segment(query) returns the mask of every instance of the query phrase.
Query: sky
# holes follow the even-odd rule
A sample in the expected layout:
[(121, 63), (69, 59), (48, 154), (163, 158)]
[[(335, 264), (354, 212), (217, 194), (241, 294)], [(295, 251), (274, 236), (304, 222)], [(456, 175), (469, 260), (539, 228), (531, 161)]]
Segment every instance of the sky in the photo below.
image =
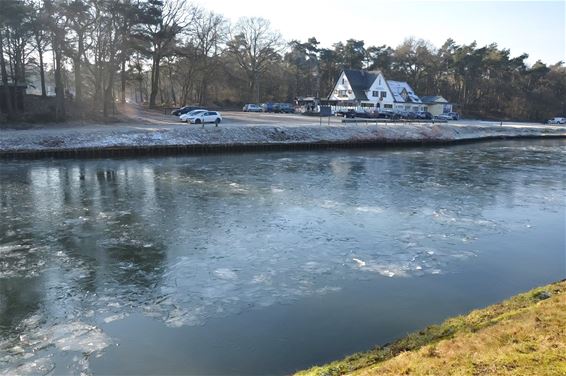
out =
[(195, 0), (203, 8), (216, 12), (235, 22), (242, 16), (267, 18), (271, 23), (272, 28), (280, 32), (285, 40), (297, 39), (303, 41), (312, 36), (316, 37), (323, 47), (331, 47), (334, 43), (352, 38), (364, 40), (367, 46), (384, 44), (395, 47), (408, 37), (427, 40), (439, 48), (448, 38), (454, 39), (457, 44), (469, 44), (475, 40), (480, 47), (495, 42), (501, 48), (509, 48), (513, 57), (526, 52), (529, 56), (527, 63), (532, 64), (539, 59), (548, 64), (566, 60), (565, 34), (566, 0), (538, 1), (480, 1), (378, 0), (328, 0), (320, 1), (288, 0), (279, 2), (260, 0)]

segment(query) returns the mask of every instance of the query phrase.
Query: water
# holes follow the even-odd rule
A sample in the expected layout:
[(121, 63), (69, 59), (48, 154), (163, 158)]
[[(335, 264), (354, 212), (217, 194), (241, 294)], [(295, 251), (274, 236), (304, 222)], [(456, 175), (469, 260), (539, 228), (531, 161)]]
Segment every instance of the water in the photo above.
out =
[(0, 172), (0, 374), (270, 374), (287, 373), (382, 344), (447, 317), (489, 304), (521, 291), (566, 277), (565, 244), (566, 141), (562, 140), (494, 142), (438, 148), (272, 153), (166, 158), (86, 160), (3, 161)]

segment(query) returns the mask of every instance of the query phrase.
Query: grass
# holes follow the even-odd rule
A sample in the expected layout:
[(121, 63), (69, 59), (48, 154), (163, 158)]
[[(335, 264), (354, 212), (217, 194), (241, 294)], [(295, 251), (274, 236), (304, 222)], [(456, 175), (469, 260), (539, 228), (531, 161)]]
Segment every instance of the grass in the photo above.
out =
[(348, 374), (361, 375), (566, 375), (566, 280), (529, 291), (495, 305), (473, 311), (466, 315), (451, 318), (439, 325), (432, 325), (421, 331), (413, 333), (390, 344), (362, 353), (355, 354), (342, 360), (319, 366), (297, 373), (302, 376), (327, 376)]

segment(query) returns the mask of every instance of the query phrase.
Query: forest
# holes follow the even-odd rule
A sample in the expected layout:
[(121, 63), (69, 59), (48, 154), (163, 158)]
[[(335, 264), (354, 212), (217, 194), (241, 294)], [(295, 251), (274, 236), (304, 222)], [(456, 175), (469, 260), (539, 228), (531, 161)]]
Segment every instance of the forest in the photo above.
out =
[(418, 95), (441, 95), (457, 105), (457, 109), (467, 117), (540, 121), (566, 113), (566, 68), (562, 61), (549, 65), (537, 60), (532, 66), (527, 63), (528, 55), (511, 56), (510, 51), (497, 45), (460, 44), (450, 38), (439, 48), (424, 39), (408, 38), (396, 47), (366, 45), (364, 41), (352, 39), (337, 42), (330, 48), (322, 47), (315, 36), (305, 41), (287, 40), (263, 18), (242, 18), (233, 23), (215, 10), (202, 8), (181, 0), (0, 0), (0, 94), (5, 120), (17, 118), (19, 111), (10, 92), (14, 87), (26, 87), (41, 97), (52, 98), (54, 119), (61, 121), (77, 115), (109, 117), (119, 111), (120, 103), (137, 102), (153, 108), (197, 104), (222, 108), (234, 108), (248, 102), (287, 101), (303, 96), (327, 97), (343, 68), (381, 70), (388, 79), (408, 81)]

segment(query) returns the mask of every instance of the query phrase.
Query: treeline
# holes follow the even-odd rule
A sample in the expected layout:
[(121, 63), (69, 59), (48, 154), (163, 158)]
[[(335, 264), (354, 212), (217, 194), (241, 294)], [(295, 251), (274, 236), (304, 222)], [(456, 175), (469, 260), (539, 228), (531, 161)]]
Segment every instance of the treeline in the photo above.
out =
[(395, 48), (387, 46), (366, 46), (364, 41), (352, 39), (334, 44), (332, 48), (322, 48), (315, 37), (302, 41), (285, 42), (280, 34), (273, 30), (267, 20), (259, 18), (243, 18), (232, 24), (220, 14), (197, 7), (181, 0), (0, 0), (0, 68), (4, 105), (10, 114), (16, 111), (8, 93), (10, 86), (24, 85), (40, 87), (42, 96), (48, 96), (48, 82), (54, 86), (56, 119), (65, 119), (69, 104), (84, 111), (108, 116), (116, 111), (116, 103), (132, 100), (147, 103), (150, 107), (192, 104), (227, 106), (239, 105), (245, 102), (288, 101), (300, 96), (327, 97), (343, 68), (381, 70), (388, 79), (408, 81), (419, 95), (441, 95), (458, 105), (459, 110), (468, 116), (533, 120), (539, 120), (566, 113), (566, 69), (562, 62), (549, 66), (539, 61), (531, 66), (526, 65), (527, 54), (512, 58), (508, 49), (499, 49), (496, 44), (480, 47), (475, 44), (461, 45), (450, 39), (438, 48), (423, 40), (409, 39)]

